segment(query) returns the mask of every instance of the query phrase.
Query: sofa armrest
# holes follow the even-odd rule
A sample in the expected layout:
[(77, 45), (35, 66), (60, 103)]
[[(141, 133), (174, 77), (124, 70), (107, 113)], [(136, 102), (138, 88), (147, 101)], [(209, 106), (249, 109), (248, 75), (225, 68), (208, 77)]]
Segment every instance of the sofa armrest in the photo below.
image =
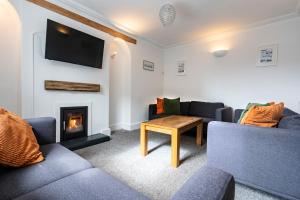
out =
[(233, 114), (232, 111), (234, 110), (230, 107), (225, 107), (227, 108), (220, 108), (216, 110), (216, 121), (232, 122), (232, 118)]
[(300, 135), (299, 130), (284, 129), (276, 128), (266, 128), (223, 122), (211, 122), (208, 126), (207, 153), (208, 165), (217, 168), (221, 169), (233, 175), (238, 182), (262, 189), (265, 191), (282, 196), (300, 196), (300, 172)]
[(34, 133), (36, 137), (39, 144), (41, 145), (55, 143), (56, 141), (56, 122), (55, 118), (46, 117), (44, 118), (40, 118), (26, 119), (26, 120), (32, 127)]
[(157, 113), (157, 105), (155, 104), (150, 104), (149, 107), (148, 119), (150, 120), (155, 119), (155, 117)]
[(235, 195), (235, 182), (233, 176), (221, 170), (207, 166), (204, 166), (194, 174), (191, 177), (173, 197), (172, 200), (202, 200), (206, 199), (213, 200), (233, 200)]

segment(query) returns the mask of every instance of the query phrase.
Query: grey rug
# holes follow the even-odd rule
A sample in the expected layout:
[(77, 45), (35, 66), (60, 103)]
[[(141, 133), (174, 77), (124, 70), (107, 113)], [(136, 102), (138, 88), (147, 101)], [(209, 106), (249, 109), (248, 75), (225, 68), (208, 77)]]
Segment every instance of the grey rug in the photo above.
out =
[[(134, 131), (130, 132), (124, 131), (117, 131), (112, 136), (112, 140), (108, 142), (82, 149), (75, 151), (80, 155), (91, 162), (94, 166), (101, 169), (144, 194), (154, 200), (169, 200), (176, 192), (193, 173), (206, 163), (206, 147), (199, 148), (195, 144), (194, 138), (186, 136), (181, 137), (181, 145), (180, 154), (181, 164), (176, 170), (170, 166), (170, 158), (171, 154), (170, 145), (170, 137), (162, 134), (151, 133), (149, 137), (149, 148), (150, 152), (148, 156), (142, 157), (139, 151), (139, 131)], [(257, 190), (252, 189), (239, 184), (236, 184), (236, 200), (277, 200), (278, 198)]]

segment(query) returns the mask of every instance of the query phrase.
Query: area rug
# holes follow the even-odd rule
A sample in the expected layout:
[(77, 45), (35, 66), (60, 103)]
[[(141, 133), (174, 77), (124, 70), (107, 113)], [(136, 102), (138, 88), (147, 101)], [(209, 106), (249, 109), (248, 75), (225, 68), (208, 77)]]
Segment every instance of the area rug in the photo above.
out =
[[(182, 136), (180, 154), (181, 165), (176, 170), (170, 166), (171, 151), (170, 146), (170, 137), (166, 135), (154, 133), (149, 133), (149, 148), (150, 152), (148, 156), (142, 157), (139, 151), (139, 131), (118, 131), (113, 133), (111, 141), (75, 151), (78, 154), (91, 162), (96, 167), (101, 169), (154, 200), (169, 200), (185, 182), (193, 174), (206, 163), (206, 145), (201, 148), (196, 146), (194, 138), (187, 136)], [(261, 191), (255, 190), (236, 183), (236, 200), (277, 200), (279, 199)]]

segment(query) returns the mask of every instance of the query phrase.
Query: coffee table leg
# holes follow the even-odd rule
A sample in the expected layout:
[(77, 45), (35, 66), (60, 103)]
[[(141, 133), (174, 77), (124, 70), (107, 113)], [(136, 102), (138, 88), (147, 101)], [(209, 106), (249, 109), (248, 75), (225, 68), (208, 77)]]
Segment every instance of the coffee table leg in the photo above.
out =
[(180, 150), (180, 133), (179, 135), (178, 131), (174, 131), (172, 134), (171, 139), (171, 150), (172, 148), (171, 163), (172, 167), (177, 168), (179, 166)]
[(140, 150), (142, 155), (145, 156), (148, 154), (148, 134), (146, 128), (144, 124), (141, 124), (140, 131)]
[(202, 146), (203, 142), (203, 123), (202, 123), (198, 125), (197, 128), (196, 143), (198, 146)]

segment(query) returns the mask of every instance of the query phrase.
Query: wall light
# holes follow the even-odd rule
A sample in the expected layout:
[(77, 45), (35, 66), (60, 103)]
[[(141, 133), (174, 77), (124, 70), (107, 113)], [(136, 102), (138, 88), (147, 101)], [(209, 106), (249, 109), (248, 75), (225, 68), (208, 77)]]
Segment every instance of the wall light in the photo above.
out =
[(229, 50), (223, 49), (221, 50), (216, 50), (211, 53), (216, 57), (224, 57), (226, 54), (227, 56), (227, 54)]
[(115, 59), (115, 56), (119, 53), (116, 51), (114, 51), (111, 55), (112, 60), (114, 57)]

